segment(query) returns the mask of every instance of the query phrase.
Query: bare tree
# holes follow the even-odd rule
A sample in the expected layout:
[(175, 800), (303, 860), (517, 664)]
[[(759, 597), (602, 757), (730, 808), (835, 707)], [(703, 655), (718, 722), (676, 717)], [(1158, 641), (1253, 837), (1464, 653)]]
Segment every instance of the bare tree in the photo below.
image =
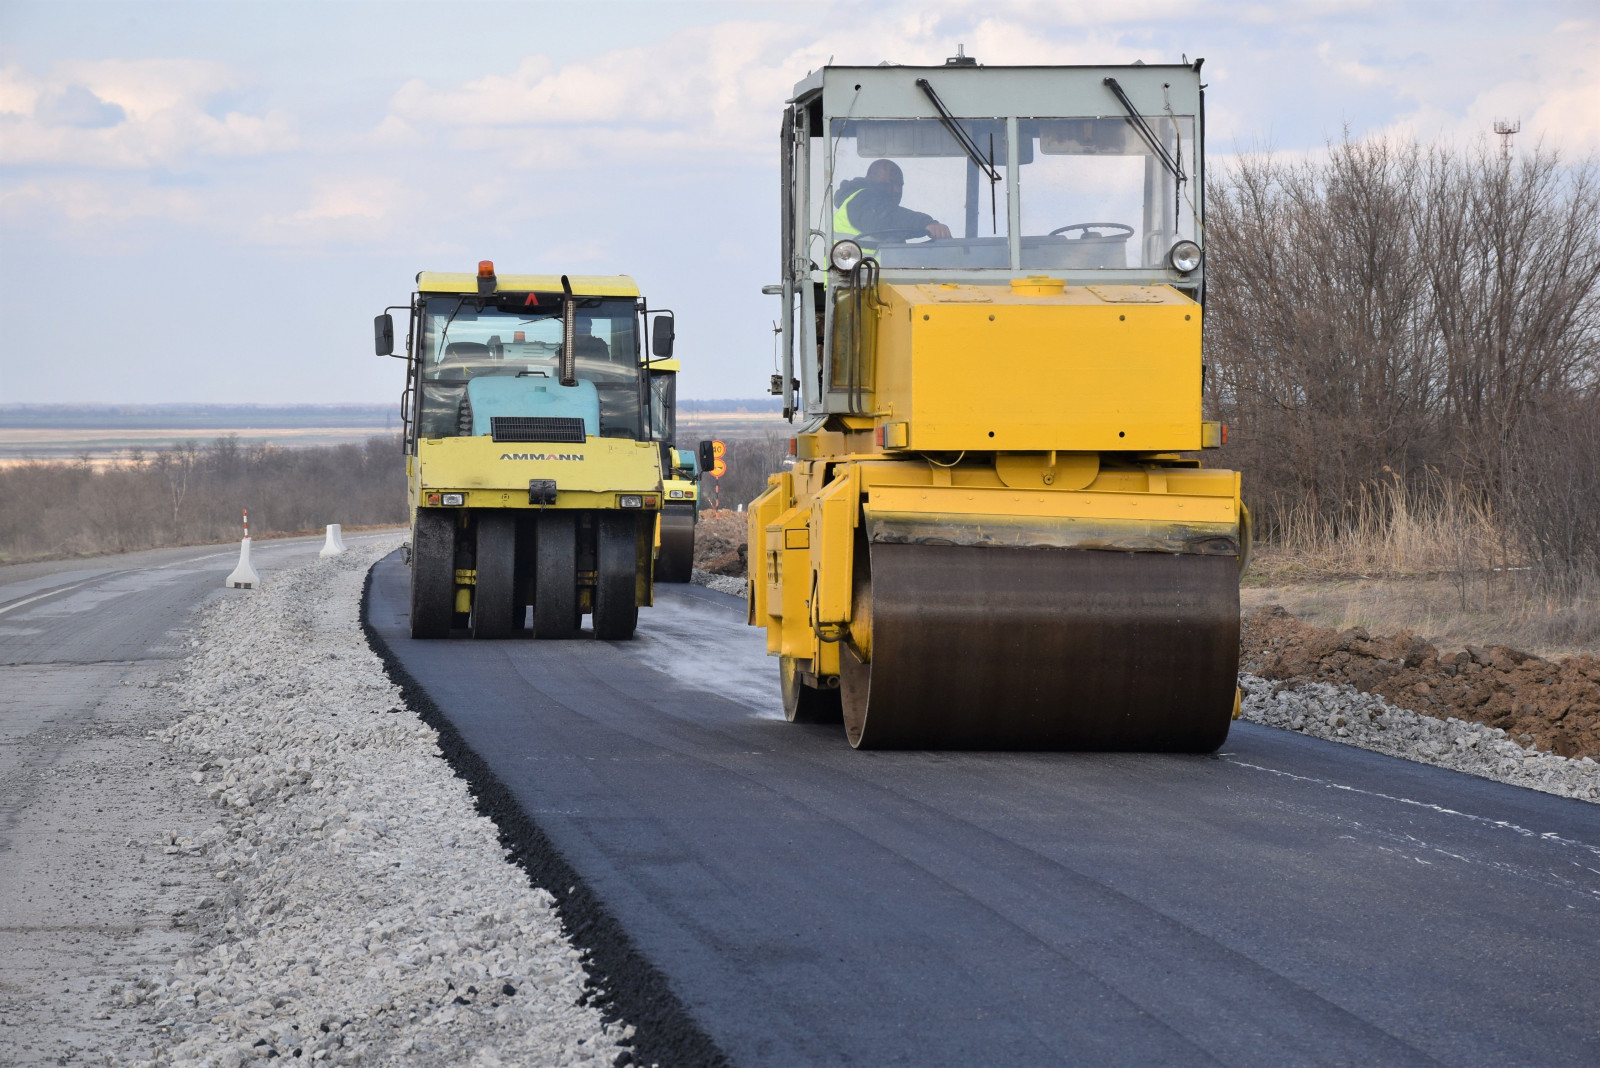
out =
[(1513, 163), (1481, 150), (1471, 156), (1434, 151), (1428, 162), (1426, 210), (1417, 221), (1420, 241), (1432, 282), (1435, 330), (1446, 354), (1442, 417), (1459, 446), (1467, 473), (1498, 498), (1510, 487), (1513, 441), (1530, 407), (1547, 397), (1561, 397), (1595, 385), (1600, 334), (1600, 189), (1592, 162), (1565, 169), (1556, 154), (1537, 149)]
[[(1519, 527), (1548, 560), (1585, 555), (1583, 530), (1600, 530), (1600, 504), (1574, 483), (1531, 468), (1566, 463), (1557, 441), (1582, 442), (1600, 385), (1600, 178), (1592, 161), (1572, 166), (1539, 147), (1515, 162), (1488, 152), (1345, 140), (1323, 155), (1290, 162), (1264, 155), (1244, 157), (1208, 187), (1207, 404), (1235, 430), (1229, 458), (1246, 472), (1246, 485), (1269, 535), (1291, 509), (1335, 525), (1348, 521), (1361, 490), (1397, 476), (1407, 485), (1428, 485), (1439, 472), (1479, 498), (1490, 512), (1521, 516)], [(1534, 516), (1564, 516), (1556, 526), (1572, 535), (1543, 541)]]

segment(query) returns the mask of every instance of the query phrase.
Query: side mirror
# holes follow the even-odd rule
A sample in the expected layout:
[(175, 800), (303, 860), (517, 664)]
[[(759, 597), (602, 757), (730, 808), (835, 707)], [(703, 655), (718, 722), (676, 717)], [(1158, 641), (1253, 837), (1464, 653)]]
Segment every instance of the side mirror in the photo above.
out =
[(376, 355), (383, 356), (393, 355), (394, 349), (394, 322), (391, 314), (386, 312), (374, 318), (375, 349)]
[(714, 450), (715, 441), (709, 440), (703, 440), (698, 443), (698, 459), (701, 472), (709, 472), (715, 467), (716, 461)]
[(672, 356), (675, 337), (675, 321), (673, 316), (667, 315), (660, 315), (655, 318), (652, 330), (651, 353), (658, 358), (666, 358)]

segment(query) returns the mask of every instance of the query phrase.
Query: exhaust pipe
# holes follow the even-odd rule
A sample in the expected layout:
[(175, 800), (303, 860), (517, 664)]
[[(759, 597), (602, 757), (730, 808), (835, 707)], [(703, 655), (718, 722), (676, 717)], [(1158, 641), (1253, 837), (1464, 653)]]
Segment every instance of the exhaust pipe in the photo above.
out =
[(576, 386), (575, 363), (575, 348), (576, 304), (568, 276), (562, 275), (561, 280), (563, 291), (563, 341), (559, 363), (559, 383), (563, 386)]

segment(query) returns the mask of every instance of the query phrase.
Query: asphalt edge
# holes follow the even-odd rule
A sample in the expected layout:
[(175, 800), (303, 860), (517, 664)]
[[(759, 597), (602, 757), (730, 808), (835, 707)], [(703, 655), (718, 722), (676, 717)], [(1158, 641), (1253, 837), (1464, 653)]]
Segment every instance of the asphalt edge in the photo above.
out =
[(567, 937), (584, 955), (591, 1001), (607, 1019), (633, 1025), (632, 1063), (721, 1067), (730, 1063), (673, 992), (665, 976), (637, 950), (628, 934), (483, 760), (463, 739), (429, 694), (407, 670), (369, 619), (369, 605), (374, 571), (388, 556), (374, 563), (365, 575), (360, 604), (360, 623), (367, 642), (409, 708), (438, 734), (440, 751), (456, 775), (465, 781), (479, 813), (494, 822), (511, 859), (524, 870), (533, 884), (553, 894)]

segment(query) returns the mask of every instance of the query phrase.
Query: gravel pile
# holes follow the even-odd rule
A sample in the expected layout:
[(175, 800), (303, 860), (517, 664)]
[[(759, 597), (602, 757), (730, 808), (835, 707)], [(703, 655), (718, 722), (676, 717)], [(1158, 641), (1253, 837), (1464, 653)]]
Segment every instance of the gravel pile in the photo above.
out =
[(1519, 745), (1502, 729), (1453, 718), (1441, 719), (1396, 707), (1377, 694), (1362, 692), (1349, 685), (1315, 682), (1291, 686), (1243, 672), (1239, 680), (1244, 693), (1242, 719), (1294, 731), (1566, 797), (1600, 803), (1600, 765), (1590, 758), (1573, 759)]
[(696, 567), (692, 572), (691, 582), (719, 592), (734, 595), (743, 598), (747, 593), (746, 581), (743, 575), (730, 575), (716, 574)]
[(137, 1007), (149, 1025), (106, 1059), (110, 1063), (233, 1065), (302, 1062), (427, 1065), (618, 1065), (630, 1063), (633, 1028), (605, 1020), (591, 1001), (582, 956), (565, 938), (551, 897), (506, 860), (493, 823), (476, 813), (466, 786), (440, 757), (436, 733), (407, 710), (364, 638), (357, 618), (365, 573), (393, 544), (359, 549), (307, 568), (273, 575), (262, 590), (209, 608), (174, 692), (189, 715), (166, 731), (165, 740), (192, 761), (192, 787), (216, 802), (218, 823), (196, 837), (166, 834), (161, 849), (203, 857), (216, 879), (198, 949), (164, 974), (134, 976), (111, 990), (117, 1008)]

